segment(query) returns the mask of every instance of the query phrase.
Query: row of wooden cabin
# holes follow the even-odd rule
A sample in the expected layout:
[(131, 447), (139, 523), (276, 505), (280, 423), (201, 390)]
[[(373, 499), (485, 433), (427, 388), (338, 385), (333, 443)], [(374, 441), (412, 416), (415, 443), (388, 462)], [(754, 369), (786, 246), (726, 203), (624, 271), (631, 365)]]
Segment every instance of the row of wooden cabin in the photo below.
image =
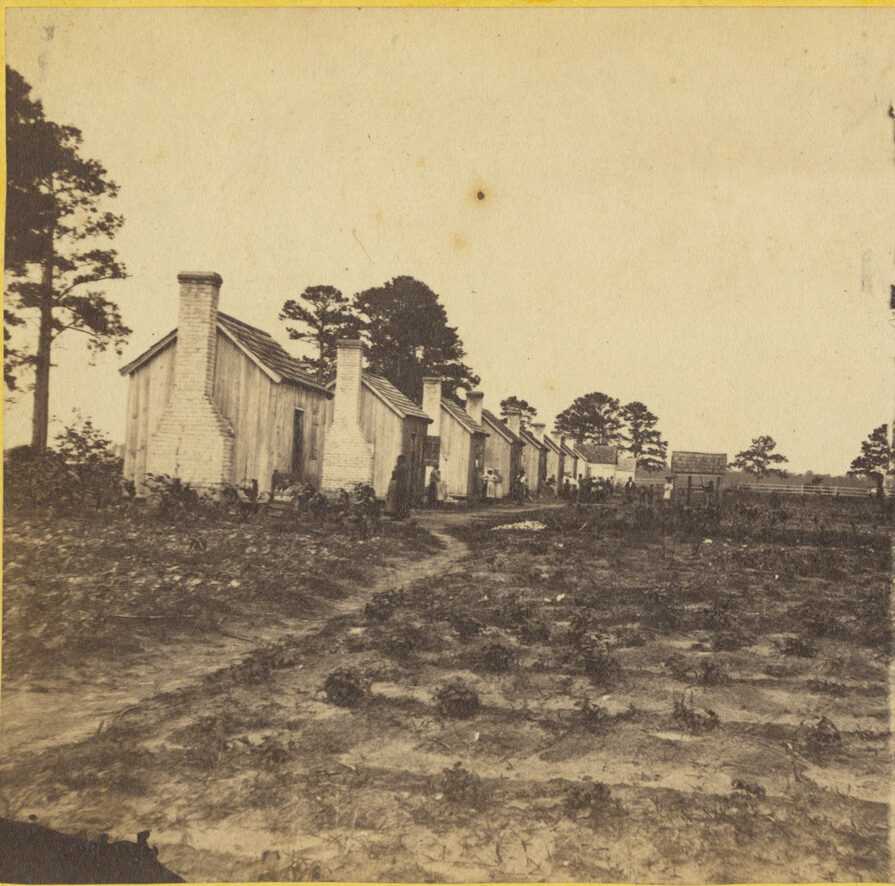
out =
[(280, 477), (302, 482), (314, 488), (333, 491), (360, 483), (370, 483), (378, 497), (385, 497), (398, 455), (403, 454), (408, 461), (414, 498), (422, 498), (432, 469), (438, 467), (449, 498), (469, 500), (479, 493), (484, 471), (497, 471), (503, 496), (512, 494), (517, 478), (523, 474), (530, 495), (557, 493), (567, 481), (576, 483), (586, 476), (633, 477), (633, 465), (622, 462), (616, 448), (580, 445), (566, 438), (549, 436), (541, 422), (523, 426), (519, 410), (509, 410), (505, 421), (484, 407), (482, 392), (469, 392), (464, 405), (444, 395), (441, 378), (424, 378), (422, 404), (417, 404), (385, 379), (363, 368), (361, 342), (348, 340), (338, 343), (336, 378), (324, 385), (312, 376), (267, 333), (217, 309), (222, 279), (215, 273), (189, 272), (178, 275), (180, 290), (178, 326), (120, 370), (129, 378), (124, 459), (125, 476), (141, 488), (148, 474), (176, 476), (198, 488), (257, 483), (260, 493), (268, 493)]
[(302, 482), (319, 489), (336, 490), (361, 482), (371, 484), (377, 496), (384, 497), (399, 453), (409, 462), (413, 495), (422, 497), (429, 472), (437, 465), (451, 498), (466, 499), (476, 495), (484, 470), (493, 469), (501, 475), (504, 494), (510, 494), (514, 478), (524, 469), (534, 492), (546, 478), (544, 458), (548, 445), (541, 425), (525, 433), (516, 414), (505, 422), (483, 407), (483, 394), (471, 391), (464, 405), (442, 394), (441, 379), (425, 379), (422, 405), (413, 402), (386, 379), (363, 369), (360, 341), (339, 342), (336, 379), (325, 385), (313, 377), (267, 333), (218, 309), (222, 279), (215, 273), (188, 272), (178, 275), (180, 292), (178, 326), (120, 370), (129, 378), (124, 455), (125, 476), (141, 488), (148, 474), (175, 476), (199, 488), (256, 483), (260, 493), (268, 493), (279, 477)]

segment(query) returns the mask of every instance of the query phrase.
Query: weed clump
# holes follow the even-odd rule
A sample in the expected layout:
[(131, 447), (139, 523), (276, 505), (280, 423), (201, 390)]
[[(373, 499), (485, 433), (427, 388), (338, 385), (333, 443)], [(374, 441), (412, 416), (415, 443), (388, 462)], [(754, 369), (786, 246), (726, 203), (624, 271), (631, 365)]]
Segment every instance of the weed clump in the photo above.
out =
[(612, 797), (611, 789), (604, 783), (586, 778), (579, 784), (572, 784), (566, 793), (563, 804), (564, 811), (567, 816), (577, 819), (585, 818), (595, 822), (602, 822), (606, 820), (624, 814), (624, 810), (620, 802)]
[(842, 739), (840, 731), (828, 717), (823, 716), (805, 732), (804, 743), (807, 752), (817, 755), (823, 755), (837, 750), (842, 745)]
[(607, 710), (601, 706), (593, 704), (589, 699), (585, 698), (576, 702), (577, 713), (576, 718), (579, 724), (589, 732), (596, 733), (604, 731), (608, 725), (611, 719)]
[(446, 717), (458, 719), (468, 719), (474, 716), (480, 709), (480, 699), (476, 690), (469, 686), (461, 680), (456, 680), (438, 689), (435, 696), (438, 710), (440, 714)]
[(509, 671), (514, 664), (516, 656), (513, 649), (501, 643), (491, 643), (484, 647), (478, 655), (478, 665), (482, 670), (494, 673), (501, 673)]
[(693, 734), (702, 734), (715, 730), (720, 724), (720, 720), (716, 712), (710, 709), (697, 710), (693, 705), (692, 701), (688, 703), (686, 696), (674, 699), (673, 718), (680, 727)]
[(399, 591), (391, 590), (375, 594), (371, 600), (365, 605), (365, 615), (368, 621), (375, 622), (383, 622), (388, 621), (403, 602), (403, 594)]
[(369, 689), (369, 680), (358, 670), (351, 668), (340, 668), (331, 672), (327, 677), (324, 684), (324, 691), (327, 699), (330, 703), (342, 707), (355, 707), (367, 696)]
[(799, 637), (788, 636), (777, 642), (779, 650), (783, 655), (807, 658), (814, 658), (817, 654), (817, 648), (811, 642)]
[(713, 686), (725, 684), (729, 681), (729, 677), (721, 665), (713, 661), (706, 660), (702, 662), (700, 667), (696, 674), (695, 679), (698, 684), (705, 686)]
[(736, 628), (720, 631), (712, 638), (712, 649), (715, 651), (735, 651), (745, 646), (750, 645), (752, 638), (742, 631)]
[(484, 629), (484, 625), (478, 620), (470, 616), (462, 614), (451, 616), (450, 621), (451, 626), (458, 635), (461, 640), (470, 640), (481, 634)]
[(765, 799), (766, 795), (765, 789), (762, 785), (745, 781), (740, 779), (732, 779), (732, 786), (733, 792), (749, 796), (758, 799)]
[(680, 627), (684, 616), (684, 610), (680, 601), (669, 592), (661, 591), (653, 591), (646, 595), (644, 603), (644, 612), (641, 620), (643, 625), (659, 630), (667, 631), (676, 629)]
[(487, 803), (488, 793), (482, 779), (476, 774), (465, 769), (459, 761), (454, 766), (443, 770), (437, 784), (439, 791), (449, 803), (475, 809), (480, 809)]
[(550, 629), (546, 623), (538, 619), (528, 618), (521, 622), (517, 628), (517, 633), (521, 641), (527, 643), (535, 643), (548, 641), (550, 637)]

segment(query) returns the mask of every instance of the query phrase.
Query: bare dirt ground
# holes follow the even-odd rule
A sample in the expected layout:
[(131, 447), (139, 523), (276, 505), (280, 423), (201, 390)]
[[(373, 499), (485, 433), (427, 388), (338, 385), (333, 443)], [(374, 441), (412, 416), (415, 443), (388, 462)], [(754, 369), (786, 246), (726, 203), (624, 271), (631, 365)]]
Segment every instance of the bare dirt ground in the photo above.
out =
[[(149, 827), (161, 862), (188, 880), (573, 881), (887, 881), (890, 771), (887, 675), (889, 660), (889, 545), (869, 510), (831, 502), (769, 518), (766, 504), (725, 518), (709, 535), (697, 520), (661, 527), (653, 512), (616, 503), (608, 507), (422, 515), (418, 528), (371, 542), (319, 533), (312, 540), (264, 527), (195, 527), (207, 547), (181, 550), (141, 534), (122, 543), (118, 572), (140, 561), (122, 610), (121, 583), (100, 594), (96, 563), (111, 556), (69, 544), (41, 577), (32, 572), (42, 532), (74, 532), (38, 523), (7, 529), (3, 709), (2, 814), (88, 835), (130, 835)], [(193, 620), (130, 619), (103, 634), (108, 615), (195, 613)], [(494, 524), (541, 518), (547, 529), (491, 531)], [(143, 581), (153, 562), (172, 584)], [(67, 614), (72, 597), (85, 622)]]

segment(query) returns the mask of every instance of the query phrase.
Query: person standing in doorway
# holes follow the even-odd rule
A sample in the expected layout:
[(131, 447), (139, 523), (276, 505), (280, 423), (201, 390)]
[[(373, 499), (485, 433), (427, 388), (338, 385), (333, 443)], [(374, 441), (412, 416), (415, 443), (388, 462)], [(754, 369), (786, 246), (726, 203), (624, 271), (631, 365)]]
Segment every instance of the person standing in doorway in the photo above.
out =
[(409, 515), (410, 509), (410, 471), (406, 457), (403, 453), (398, 455), (396, 463), (392, 473), (386, 500), (386, 513), (390, 514), (394, 519), (399, 520), (405, 519)]

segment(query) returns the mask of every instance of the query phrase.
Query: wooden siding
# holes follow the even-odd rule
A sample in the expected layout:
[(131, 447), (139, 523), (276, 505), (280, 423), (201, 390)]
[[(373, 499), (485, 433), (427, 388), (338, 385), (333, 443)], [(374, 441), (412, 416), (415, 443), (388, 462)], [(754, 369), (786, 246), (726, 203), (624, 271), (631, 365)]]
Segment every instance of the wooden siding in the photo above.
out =
[(386, 497), (391, 476), (398, 455), (404, 450), (404, 420), (366, 387), (362, 386), (360, 413), (360, 426), (365, 439), (374, 446), (373, 471), (373, 487), (378, 498)]
[[(485, 467), (497, 470), (502, 480), (502, 488), (505, 496), (510, 496), (512, 489), (512, 482), (519, 469), (519, 456), (520, 444), (513, 444), (492, 430), (485, 442)], [(526, 465), (526, 473), (528, 476), (528, 469)]]
[(328, 400), (322, 392), (289, 383), (276, 383), (228, 339), (218, 333), (214, 388), (214, 398), (222, 413), (231, 423), (236, 433), (233, 482), (242, 485), (257, 479), (260, 492), (269, 491), (273, 472), (289, 473), (292, 465), (294, 411), (299, 408), (304, 412), (301, 478), (315, 487), (319, 486), (322, 464), (322, 453), (328, 415)]
[(562, 482), (562, 471), (564, 467), (564, 461), (559, 453), (552, 448), (547, 448), (547, 479), (553, 477), (555, 485), (554, 488), (558, 489)]
[[(262, 492), (269, 491), (273, 471), (287, 472), (291, 470), (293, 438), (293, 415), (296, 408), (304, 410), (303, 456), (302, 465), (303, 479), (315, 486), (319, 485), (322, 462), (322, 454), (329, 404), (323, 393), (288, 383), (276, 384), (228, 339), (218, 333), (213, 395), (216, 403), (235, 431), (233, 482), (242, 485), (256, 479)], [(145, 474), (148, 443), (174, 387), (175, 342), (157, 353), (129, 376), (125, 446), (125, 477), (139, 483)]]
[(160, 351), (148, 362), (129, 375), (125, 440), (125, 453), (124, 476), (140, 486), (146, 473), (147, 456), (149, 440), (156, 428), (173, 389), (176, 343)]
[(471, 435), (450, 413), (441, 409), (441, 466), (442, 478), (446, 482), (448, 495), (456, 497), (465, 498), (470, 494), (469, 479), (472, 468), (471, 461)]
[(526, 443), (523, 448), (522, 461), (531, 494), (536, 495), (540, 493), (543, 480), (541, 468), (542, 458), (541, 459), (542, 451), (536, 447)]

